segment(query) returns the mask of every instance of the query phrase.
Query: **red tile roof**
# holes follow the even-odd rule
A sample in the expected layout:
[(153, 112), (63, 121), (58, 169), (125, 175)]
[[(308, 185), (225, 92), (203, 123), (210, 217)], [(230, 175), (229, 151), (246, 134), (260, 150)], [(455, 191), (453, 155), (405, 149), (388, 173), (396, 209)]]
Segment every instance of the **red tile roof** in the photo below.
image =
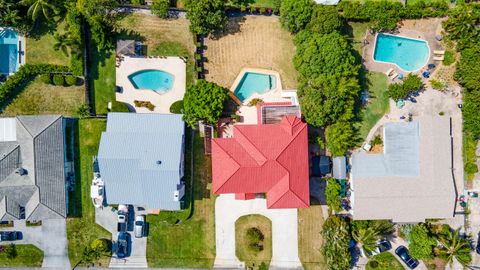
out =
[(267, 208), (305, 208), (309, 206), (309, 182), (308, 147), (307, 125), (295, 116), (285, 116), (279, 124), (249, 125), (234, 125), (233, 138), (216, 138), (212, 140), (212, 154), (213, 190), (215, 194), (230, 193), (238, 194), (237, 198), (250, 199), (254, 193), (267, 193)]

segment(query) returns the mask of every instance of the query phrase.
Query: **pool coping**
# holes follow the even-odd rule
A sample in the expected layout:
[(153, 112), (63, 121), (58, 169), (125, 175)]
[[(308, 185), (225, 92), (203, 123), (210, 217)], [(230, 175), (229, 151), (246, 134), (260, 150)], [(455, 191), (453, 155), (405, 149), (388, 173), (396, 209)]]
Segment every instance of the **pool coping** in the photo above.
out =
[(249, 101), (255, 98), (261, 98), (262, 95), (268, 93), (281, 92), (283, 88), (282, 89), (282, 84), (279, 72), (272, 70), (257, 68), (242, 68), (238, 75), (237, 76), (229, 90), (240, 102), (240, 100), (234, 93), (240, 82), (244, 76), (244, 74), (248, 72), (253, 73), (257, 73), (275, 76), (276, 80), (276, 87), (262, 94), (254, 93), (248, 98), (241, 102), (243, 104), (248, 104)]
[[(431, 49), (429, 45), (427, 40), (416, 38), (407, 37), (402, 35), (396, 35), (385, 33), (381, 33), (377, 32), (374, 39), (375, 43), (373, 48), (371, 57), (374, 62), (389, 64), (395, 65), (398, 68), (402, 71), (408, 73), (412, 73), (417, 72), (423, 69), (428, 63), (431, 57)], [(425, 43), (428, 49), (428, 56), (425, 62), (425, 64), (423, 64), (421, 68), (415, 70), (409, 71), (405, 70), (395, 63), (392, 62), (382, 61), (377, 60), (374, 58), (376, 50), (377, 40), (379, 34), (408, 39), (419, 41), (421, 41)]]
[[(10, 76), (16, 73), (20, 68), (22, 66), (25, 64), (26, 64), (26, 37), (19, 32), (13, 27), (8, 27), (0, 26), (0, 31), (3, 30), (12, 30), (16, 32), (18, 37), (18, 41), (20, 41), (21, 41), (23, 45), (23, 49), (22, 47), (23, 54), (20, 55), (21, 61), (21, 62), (18, 67), (18, 68), (15, 72), (11, 73), (0, 73), (1, 74), (5, 74), (9, 76)], [(18, 42), (17, 43), (17, 55), (18, 53)], [(18, 63), (18, 58), (17, 61)]]

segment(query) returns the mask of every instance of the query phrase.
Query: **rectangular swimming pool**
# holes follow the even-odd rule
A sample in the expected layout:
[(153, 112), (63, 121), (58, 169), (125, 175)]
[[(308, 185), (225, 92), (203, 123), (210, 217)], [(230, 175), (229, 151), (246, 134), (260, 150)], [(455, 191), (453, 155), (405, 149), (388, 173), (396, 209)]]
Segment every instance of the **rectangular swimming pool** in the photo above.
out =
[(5, 74), (13, 73), (17, 71), (19, 67), (18, 50), (19, 43), (18, 34), (14, 31), (10, 29), (0, 29), (0, 73), (7, 73)]

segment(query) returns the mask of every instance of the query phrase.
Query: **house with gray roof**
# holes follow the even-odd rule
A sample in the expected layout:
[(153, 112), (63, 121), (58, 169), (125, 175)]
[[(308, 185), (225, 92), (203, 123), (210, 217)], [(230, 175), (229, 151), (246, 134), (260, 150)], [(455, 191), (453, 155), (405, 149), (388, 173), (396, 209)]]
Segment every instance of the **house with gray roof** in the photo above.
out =
[(98, 155), (98, 164), (101, 177), (105, 185), (105, 193), (107, 204), (129, 204), (144, 207), (148, 209), (173, 210), (180, 210), (185, 190), (185, 186), (182, 180), (184, 173), (184, 157), (185, 125), (182, 119), (182, 115), (164, 114), (118, 113), (109, 113), (107, 117), (107, 126), (106, 131), (102, 133)]
[(397, 222), (408, 223), (425, 221), (427, 219), (450, 218), (454, 216), (457, 194), (453, 175), (452, 152), (451, 119), (446, 116), (421, 116), (410, 122), (395, 122), (385, 124), (383, 130), (384, 150), (381, 154), (354, 153), (351, 159), (352, 170), (350, 176), (352, 194), (351, 199), (353, 220), (363, 220), (387, 219)]
[(46, 219), (56, 219), (67, 218), (67, 192), (65, 172), (64, 119), (60, 115), (46, 115), (44, 116), (20, 116), (8, 118), (0, 118), (0, 221), (10, 221), (24, 219), (31, 221), (36, 221)]

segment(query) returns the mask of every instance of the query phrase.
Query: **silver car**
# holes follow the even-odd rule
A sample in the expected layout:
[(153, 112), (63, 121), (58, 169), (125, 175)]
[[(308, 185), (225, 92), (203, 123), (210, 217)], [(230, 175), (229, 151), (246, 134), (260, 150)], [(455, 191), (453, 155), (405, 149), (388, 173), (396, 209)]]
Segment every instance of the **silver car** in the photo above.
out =
[(143, 215), (137, 215), (135, 219), (134, 234), (136, 238), (140, 238), (143, 237), (144, 233), (145, 220), (145, 216)]

